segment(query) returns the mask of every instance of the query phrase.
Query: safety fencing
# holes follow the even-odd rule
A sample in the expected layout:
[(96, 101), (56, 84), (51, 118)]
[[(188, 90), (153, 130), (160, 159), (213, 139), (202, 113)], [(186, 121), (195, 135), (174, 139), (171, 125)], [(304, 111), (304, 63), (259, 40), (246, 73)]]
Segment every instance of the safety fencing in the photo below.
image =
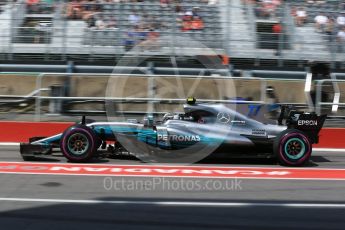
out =
[[(11, 86), (1, 85), (0, 103), (13, 105), (17, 102), (21, 104), (30, 101), (37, 121), (41, 119), (41, 113), (64, 113), (63, 105), (70, 104), (69, 112), (77, 114), (84, 113), (88, 114), (99, 113), (105, 113), (105, 103), (111, 102), (118, 108), (117, 112), (121, 113), (136, 114), (176, 112), (181, 112), (181, 106), (189, 96), (195, 96), (199, 102), (257, 104), (278, 103), (277, 98), (279, 98), (279, 103), (308, 107), (304, 92), (305, 81), (301, 80), (290, 79), (278, 80), (263, 78), (212, 76), (173, 76), (167, 75), (163, 76), (151, 75), (97, 74), (71, 74), (43, 73), (35, 76), (0, 75), (2, 82), (11, 82)], [(266, 88), (271, 88), (275, 91), (274, 95), (267, 94)], [(22, 92), (21, 96), (18, 92)]]
[[(332, 116), (344, 117), (345, 103), (343, 95), (345, 88), (345, 80), (338, 80), (335, 73), (332, 78), (312, 82), (306, 72), (307, 80), (295, 79), (278, 79), (251, 77), (207, 76), (190, 76), (152, 75), (100, 74), (82, 74), (48, 73), (20, 75), (7, 73), (0, 75), (1, 82), (0, 89), (0, 102), (3, 106), (22, 107), (28, 106), (30, 102), (37, 121), (39, 121), (42, 113), (61, 113), (68, 112), (78, 114), (82, 113), (91, 114), (105, 114), (105, 102), (110, 102), (121, 105), (121, 109), (117, 112), (131, 114), (162, 113), (181, 110), (180, 106), (189, 95), (197, 98), (199, 102), (231, 103), (254, 104), (275, 103), (288, 104), (306, 108), (319, 114), (326, 113)], [(274, 88), (274, 95), (266, 93), (267, 88)], [(62, 107), (69, 103), (69, 111)]]
[[(325, 107), (331, 107), (331, 112), (336, 115), (339, 114), (344, 111), (345, 106), (343, 93), (345, 89), (345, 80), (339, 80), (335, 78), (337, 77), (333, 77), (333, 79), (326, 79), (318, 81), (316, 87), (316, 112), (320, 114), (321, 113), (322, 113)], [(330, 91), (331, 90), (333, 94), (333, 98), (328, 98), (328, 97), (324, 95), (324, 92)]]

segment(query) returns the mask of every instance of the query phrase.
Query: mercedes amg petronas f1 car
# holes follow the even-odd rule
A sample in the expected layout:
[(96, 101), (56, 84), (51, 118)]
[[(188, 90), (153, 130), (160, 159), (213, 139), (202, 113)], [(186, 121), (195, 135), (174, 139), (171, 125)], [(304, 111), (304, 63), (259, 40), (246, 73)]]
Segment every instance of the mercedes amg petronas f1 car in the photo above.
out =
[(220, 154), (230, 156), (237, 156), (250, 157), (255, 156), (276, 158), (281, 164), (291, 166), (300, 166), (309, 161), (312, 151), (312, 145), (319, 142), (319, 133), (327, 116), (293, 110), (286, 111), (285, 107), (282, 107), (278, 122), (269, 124), (258, 117), (258, 111), (263, 105), (255, 108), (243, 104), (238, 106), (247, 106), (247, 111), (243, 112), (221, 104), (198, 104), (194, 98), (189, 98), (184, 106), (184, 114), (166, 114), (161, 121), (154, 121), (152, 116), (147, 116), (141, 123), (134, 120), (123, 122), (86, 122), (84, 116), (81, 122), (70, 127), (62, 133), (49, 137), (36, 137), (30, 138), (29, 143), (21, 143), (20, 150), (23, 160), (30, 160), (36, 156), (52, 154), (52, 148), (59, 148), (64, 156), (71, 162), (86, 162), (99, 155), (100, 149), (110, 155), (124, 153), (133, 155), (144, 161), (153, 162), (172, 162), (177, 163), (190, 162), (196, 162), (212, 154)]

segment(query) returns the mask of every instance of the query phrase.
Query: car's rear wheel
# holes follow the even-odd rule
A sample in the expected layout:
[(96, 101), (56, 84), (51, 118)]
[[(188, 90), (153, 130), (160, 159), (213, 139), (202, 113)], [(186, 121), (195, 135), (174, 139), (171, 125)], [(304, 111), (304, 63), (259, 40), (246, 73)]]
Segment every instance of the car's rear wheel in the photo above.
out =
[(299, 130), (292, 129), (282, 132), (276, 139), (274, 145), (274, 151), (280, 163), (284, 165), (291, 166), (299, 166), (303, 165), (309, 161), (312, 151), (312, 145), (307, 135)]
[(92, 129), (86, 126), (82, 125), (76, 125), (66, 130), (63, 135), (60, 142), (60, 147), (63, 154), (67, 159), (73, 162), (86, 162), (90, 160), (94, 155), (96, 153), (100, 143), (97, 136), (94, 133)]

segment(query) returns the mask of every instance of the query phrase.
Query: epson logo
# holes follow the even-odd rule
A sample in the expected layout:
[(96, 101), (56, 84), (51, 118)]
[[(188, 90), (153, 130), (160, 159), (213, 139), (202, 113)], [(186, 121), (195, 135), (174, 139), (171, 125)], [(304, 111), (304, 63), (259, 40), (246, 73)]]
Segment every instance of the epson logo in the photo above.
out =
[(188, 141), (192, 141), (199, 142), (201, 140), (199, 135), (191, 135), (187, 136), (181, 135), (166, 135), (158, 134), (158, 141), (177, 141), (181, 142)]
[(294, 114), (294, 116), (292, 118), (293, 121), (298, 121), (300, 116), (300, 114)]
[(298, 120), (298, 125), (301, 126), (317, 126), (318, 124), (319, 123), (315, 120)]

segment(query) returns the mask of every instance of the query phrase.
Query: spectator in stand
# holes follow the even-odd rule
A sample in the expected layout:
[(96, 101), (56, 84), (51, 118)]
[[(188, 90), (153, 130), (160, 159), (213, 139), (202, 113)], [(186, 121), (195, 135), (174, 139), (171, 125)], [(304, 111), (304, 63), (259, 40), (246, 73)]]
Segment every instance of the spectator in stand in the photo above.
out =
[(168, 0), (160, 0), (160, 6), (166, 8), (164, 7), (168, 7), (170, 3), (170, 1)]
[(136, 36), (138, 43), (139, 43), (146, 40), (147, 38), (147, 34), (148, 34), (145, 27), (143, 25), (139, 25), (136, 30), (135, 36)]
[(278, 56), (281, 54), (281, 47), (282, 49), (281, 44), (282, 46), (281, 42), (282, 38), (281, 40), (282, 32), (282, 26), (281, 22), (278, 23), (273, 25), (272, 29), (274, 41), (276, 41), (276, 50), (275, 55)]
[(125, 48), (126, 52), (127, 51), (131, 50), (134, 46), (140, 44), (147, 39), (147, 37), (148, 33), (146, 32), (142, 26), (135, 25), (131, 30), (126, 33), (126, 37), (124, 42)]
[(305, 1), (309, 4), (316, 5), (322, 5), (326, 3), (326, 1), (324, 0), (307, 0)]
[[(186, 11), (183, 17), (182, 18), (182, 23), (181, 30), (184, 32), (191, 31), (191, 30), (195, 31), (199, 31), (204, 29), (204, 22), (201, 17), (200, 12), (199, 14), (200, 8), (198, 7), (193, 7), (191, 11)], [(178, 21), (179, 23), (179, 20)]]
[(148, 28), (153, 28), (155, 30), (161, 30), (167, 27), (165, 23), (160, 20), (155, 16), (153, 16), (151, 21), (150, 22), (148, 26)]
[(82, 17), (83, 20), (86, 21), (91, 17), (92, 17), (99, 13), (100, 11), (100, 9), (94, 4), (93, 0), (89, 0), (89, 2), (87, 2), (87, 3), (83, 5), (83, 9), (81, 13)]
[(281, 4), (281, 0), (257, 0), (256, 3), (255, 12), (258, 17), (264, 18), (277, 17), (276, 12), (278, 8)]
[(191, 29), (197, 31), (203, 30), (204, 28), (204, 23), (202, 19), (198, 16), (193, 16), (191, 23)]
[(98, 16), (98, 19), (97, 19), (95, 24), (97, 29), (100, 30), (102, 30), (106, 28), (106, 25), (102, 17), (100, 16)]
[[(296, 18), (297, 14), (296, 15), (297, 9), (297, 7), (296, 6), (292, 6), (291, 8), (290, 15), (294, 18)], [(295, 20), (296, 22), (296, 19)]]
[(82, 17), (82, 7), (81, 0), (72, 0), (67, 6), (67, 18), (72, 19), (81, 19)]
[(328, 38), (329, 43), (330, 42), (334, 41), (334, 35), (336, 34), (336, 30), (335, 21), (333, 18), (330, 18), (327, 23), (325, 27), (325, 32)]
[(345, 26), (345, 13), (343, 13), (337, 17), (337, 25), (342, 28), (343, 27)]
[(135, 46), (136, 42), (135, 36), (136, 32), (136, 30), (135, 32), (137, 26), (135, 27), (133, 28), (135, 29), (132, 29), (126, 33), (126, 37), (124, 43), (125, 47), (125, 51), (129, 51)]
[(113, 16), (109, 18), (108, 17), (106, 23), (106, 27), (110, 29), (116, 29), (117, 24), (116, 20), (114, 16)]
[(92, 28), (96, 27), (96, 20), (94, 15), (90, 16), (86, 21), (86, 22), (88, 26), (88, 28)]
[(264, 18), (268, 18), (270, 16), (268, 10), (267, 4), (263, 4), (265, 3), (258, 1), (260, 2), (257, 2), (255, 9), (255, 13), (257, 17)]
[(322, 14), (317, 15), (314, 20), (315, 22), (315, 27), (317, 32), (323, 32), (326, 25), (329, 19), (328, 18), (324, 13), (320, 13)]
[(200, 12), (199, 14), (200, 8), (198, 7), (193, 7), (191, 13), (192, 11), (192, 16), (195, 17), (195, 16), (200, 17), (201, 17)]
[(82, 6), (83, 4), (83, 9), (84, 13), (87, 12), (92, 11), (94, 3), (94, 1), (92, 0), (84, 0)]
[(41, 0), (26, 0), (26, 2), (28, 9), (29, 12), (36, 12), (38, 9), (38, 5), (40, 1)]
[(297, 26), (303, 26), (305, 24), (307, 17), (307, 13), (303, 7), (301, 7), (297, 9), (296, 12), (295, 21)]
[(182, 6), (179, 4), (178, 3), (175, 7), (175, 14), (177, 15), (176, 20), (176, 21), (178, 27), (182, 27), (183, 18), (184, 14)]
[(208, 5), (214, 5), (218, 4), (218, 1), (220, 0), (208, 0)]
[(141, 18), (134, 9), (129, 16), (128, 19), (129, 23), (133, 25), (139, 25), (141, 20)]
[(342, 30), (339, 31), (337, 35), (338, 48), (338, 52), (343, 53), (345, 50), (345, 27), (343, 27)]
[(182, 22), (182, 29), (181, 27), (182, 32), (186, 32), (191, 30), (192, 28), (192, 21), (193, 13), (191, 11), (187, 11), (183, 17)]
[(160, 35), (158, 35), (160, 34), (153, 29), (155, 28), (150, 28), (148, 33), (147, 34), (146, 40), (142, 41), (139, 45), (142, 49), (151, 50), (157, 50), (159, 47), (159, 42), (158, 40)]

